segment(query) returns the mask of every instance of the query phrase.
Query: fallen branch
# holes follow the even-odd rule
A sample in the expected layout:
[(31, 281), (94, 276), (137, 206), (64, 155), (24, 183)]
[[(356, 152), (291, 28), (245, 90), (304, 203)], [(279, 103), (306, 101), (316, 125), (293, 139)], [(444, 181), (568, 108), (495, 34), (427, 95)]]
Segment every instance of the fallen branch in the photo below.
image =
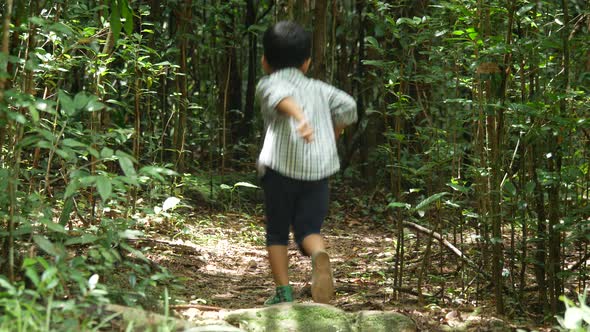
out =
[(173, 309), (178, 310), (197, 309), (203, 311), (217, 311), (226, 310), (223, 308), (219, 307), (211, 306), (196, 304), (189, 304), (187, 305), (171, 305), (170, 308)]
[(579, 268), (589, 259), (590, 259), (590, 253), (588, 253), (576, 263), (564, 271), (570, 272), (573, 272)]
[(105, 308), (107, 312), (117, 313), (119, 318), (124, 322), (123, 326), (128, 327), (131, 323), (136, 330), (150, 330), (153, 328), (159, 327), (162, 325), (170, 326), (172, 325), (176, 328), (189, 330), (194, 325), (187, 321), (170, 317), (147, 311), (135, 308), (127, 307), (119, 305), (109, 304)]
[(130, 238), (132, 239), (127, 239), (128, 242), (138, 243), (142, 242), (155, 244), (159, 244), (166, 245), (172, 247), (181, 248), (187, 251), (197, 253), (195, 254), (200, 254), (201, 252), (199, 248), (198, 247), (185, 244), (181, 243), (177, 243), (165, 240), (154, 239), (150, 238)]
[(457, 256), (470, 267), (475, 271), (483, 276), (488, 279), (491, 279), (491, 276), (485, 272), (481, 270), (481, 267), (479, 266), (463, 254), (460, 250), (438, 233), (425, 227), (412, 222), (407, 221), (403, 221), (404, 226), (415, 229), (420, 232), (428, 235), (439, 241), (453, 253)]
[[(419, 298), (427, 298), (436, 299), (440, 298), (440, 293), (444, 293), (444, 289), (439, 290), (439, 295), (430, 294), (422, 293), (422, 294), (414, 290), (410, 287), (404, 287), (392, 286), (393, 290), (397, 291), (397, 292), (409, 294)], [(445, 299), (449, 300), (449, 297), (442, 295)]]

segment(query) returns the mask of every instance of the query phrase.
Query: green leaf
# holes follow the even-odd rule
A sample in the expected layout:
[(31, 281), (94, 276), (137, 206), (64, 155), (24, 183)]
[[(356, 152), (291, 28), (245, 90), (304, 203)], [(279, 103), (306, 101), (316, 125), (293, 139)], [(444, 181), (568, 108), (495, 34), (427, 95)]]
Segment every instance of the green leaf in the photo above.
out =
[(100, 153), (100, 157), (104, 159), (111, 158), (115, 155), (115, 154), (114, 150), (107, 147), (106, 147), (102, 149)]
[(68, 150), (60, 149), (56, 149), (55, 152), (57, 154), (65, 160), (68, 160), (73, 159), (74, 156), (67, 151)]
[(363, 65), (369, 66), (382, 67), (380, 68), (385, 67), (391, 64), (392, 63), (381, 60), (362, 60)]
[(56, 267), (54, 266), (50, 266), (48, 269), (43, 272), (41, 279), (41, 281), (46, 281), (52, 279), (56, 275), (58, 271)]
[(156, 179), (160, 181), (164, 182), (165, 180), (162, 174), (168, 176), (178, 176), (178, 173), (172, 170), (166, 168), (154, 166), (143, 166), (139, 171), (139, 173)]
[(112, 0), (111, 3), (110, 9), (111, 9), (110, 21), (110, 26), (113, 37), (115, 43), (118, 41), (122, 27), (121, 24), (121, 14), (119, 9), (118, 2), (117, 0)]
[(123, 239), (136, 239), (143, 236), (143, 232), (138, 230), (132, 230), (128, 229), (124, 231), (118, 233), (119, 237)]
[(525, 193), (530, 194), (532, 194), (533, 193), (536, 186), (536, 183), (533, 181), (529, 181), (525, 186)]
[(469, 193), (470, 188), (460, 185), (452, 183), (447, 183), (447, 185), (453, 189), (462, 193), (465, 194)]
[(527, 4), (520, 8), (517, 12), (517, 16), (521, 16), (526, 13), (532, 9), (536, 6), (536, 3), (532, 2), (534, 3)]
[(96, 242), (98, 239), (98, 237), (94, 235), (90, 234), (85, 234), (79, 237), (71, 238), (65, 242), (65, 246), (76, 244), (87, 244)]
[(85, 187), (88, 186), (93, 185), (96, 181), (97, 176), (87, 175), (89, 176), (82, 176), (78, 178), (79, 183), (83, 186)]
[(71, 198), (72, 193), (70, 192), (73, 190), (77, 191), (77, 185), (76, 188), (71, 188), (70, 190), (70, 185), (72, 185), (72, 183), (77, 183), (77, 181), (71, 181), (66, 190), (66, 197), (62, 211), (59, 218), (59, 223), (62, 227), (66, 225), (70, 219), (70, 215), (73, 211), (74, 207), (74, 203), (73, 198)]
[(12, 294), (16, 292), (16, 288), (13, 287), (11, 283), (2, 276), (0, 274), (0, 287), (5, 289), (9, 291), (7, 292), (10, 294)]
[(58, 250), (55, 245), (46, 238), (42, 236), (38, 235), (34, 235), (33, 238), (34, 242), (44, 251), (49, 254), (55, 256), (59, 256), (60, 254)]
[[(79, 183), (75, 178), (74, 180), (70, 181), (67, 186), (64, 195), (64, 199), (68, 199), (74, 196), (77, 192), (79, 188), (80, 188)], [(60, 218), (60, 223), (63, 221), (61, 216)], [(64, 213), (62, 210), (62, 215), (63, 217)], [(69, 219), (69, 213), (68, 215), (68, 221)]]
[(75, 109), (78, 110), (84, 109), (88, 103), (89, 101), (89, 97), (83, 92), (81, 92), (76, 94), (73, 101)]
[(415, 26), (419, 25), (422, 21), (422, 19), (418, 17), (414, 17), (411, 19), (407, 17), (401, 17), (396, 21), (396, 25), (398, 25), (407, 24), (411, 26)]
[(70, 138), (67, 138), (61, 141), (64, 146), (71, 147), (86, 147), (87, 145), (83, 143)]
[(453, 202), (455, 201), (446, 200), (444, 203), (444, 204), (453, 208), (460, 208), (461, 206), (457, 203)]
[(376, 49), (380, 49), (380, 47), (378, 42), (375, 37), (369, 36), (364, 39), (372, 46), (372, 47)]
[(415, 208), (415, 210), (424, 210), (431, 204), (439, 200), (444, 196), (450, 194), (446, 192), (442, 192), (433, 195), (427, 198), (418, 204)]
[(51, 114), (55, 114), (55, 103), (51, 101), (40, 99), (39, 99), (35, 101), (35, 107), (38, 111), (43, 112), (45, 112)]
[(106, 106), (102, 103), (99, 101), (98, 101), (96, 97), (92, 98), (91, 98), (88, 103), (85, 107), (87, 111), (92, 112), (101, 110), (105, 108)]
[(509, 180), (506, 180), (504, 183), (503, 188), (505, 192), (509, 195), (513, 197), (517, 195), (517, 190), (513, 183)]
[(411, 207), (411, 205), (407, 203), (397, 202), (391, 202), (388, 204), (388, 208), (404, 208), (409, 210)]
[(44, 223), (50, 231), (51, 231), (62, 234), (67, 234), (66, 228), (58, 223), (53, 222), (49, 221), (49, 222)]
[(34, 268), (28, 267), (30, 268), (26, 268), (25, 274), (28, 278), (33, 284), (34, 286), (38, 288), (40, 283), (40, 279), (37, 272), (35, 268)]
[[(122, 242), (120, 245), (122, 249), (126, 250), (127, 251), (143, 261), (147, 262), (148, 260), (142, 252), (130, 246), (126, 243)], [(136, 238), (138, 237), (133, 237)]]
[(58, 96), (59, 102), (65, 114), (70, 116), (74, 114), (75, 112), (75, 108), (74, 103), (72, 99), (65, 91), (61, 90), (58, 91)]
[(87, 147), (88, 154), (89, 153), (96, 158), (100, 158), (100, 153), (95, 149), (91, 147)]
[(60, 32), (68, 36), (70, 36), (74, 35), (74, 31), (67, 25), (61, 22), (57, 22), (52, 24), (47, 28), (49, 31), (57, 32)]
[(111, 196), (112, 192), (112, 184), (110, 179), (106, 176), (97, 176), (96, 181), (96, 183), (97, 189), (103, 201), (107, 201), (110, 196)]
[(121, 17), (125, 19), (124, 29), (127, 34), (130, 35), (133, 33), (133, 13), (130, 7), (127, 0), (119, 0), (119, 4), (121, 11)]
[(239, 182), (234, 184), (234, 187), (242, 187), (255, 188), (259, 188), (259, 187), (255, 185), (248, 182)]
[(38, 123), (40, 118), (39, 115), (39, 113), (36, 107), (32, 106), (30, 106), (29, 108), (28, 106), (29, 112), (34, 123)]
[(119, 163), (121, 168), (126, 176), (130, 177), (134, 177), (137, 175), (133, 164), (133, 158), (127, 154), (119, 150), (115, 153), (118, 158)]

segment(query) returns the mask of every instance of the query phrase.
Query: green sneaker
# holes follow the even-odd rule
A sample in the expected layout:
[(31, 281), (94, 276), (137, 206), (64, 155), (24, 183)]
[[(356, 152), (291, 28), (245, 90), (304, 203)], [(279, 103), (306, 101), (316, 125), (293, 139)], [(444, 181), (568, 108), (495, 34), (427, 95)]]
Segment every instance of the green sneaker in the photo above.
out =
[(280, 286), (276, 287), (276, 291), (274, 295), (267, 300), (265, 301), (264, 305), (268, 306), (280, 303), (289, 302), (293, 302), (293, 291), (291, 286), (289, 285), (285, 285), (287, 286)]
[(331, 266), (329, 256), (325, 251), (322, 250), (315, 253), (312, 257), (312, 284), (311, 289), (312, 297), (314, 302), (328, 304), (334, 295), (334, 285)]

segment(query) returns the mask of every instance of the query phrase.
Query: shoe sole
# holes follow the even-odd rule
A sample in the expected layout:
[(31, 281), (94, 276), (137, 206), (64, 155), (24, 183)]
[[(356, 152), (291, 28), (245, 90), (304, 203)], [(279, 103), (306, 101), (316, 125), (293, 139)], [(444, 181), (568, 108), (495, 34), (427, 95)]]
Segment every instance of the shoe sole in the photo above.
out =
[(312, 298), (314, 302), (328, 304), (332, 298), (334, 293), (334, 286), (330, 261), (327, 252), (321, 251), (314, 256), (312, 274), (312, 286), (311, 288)]

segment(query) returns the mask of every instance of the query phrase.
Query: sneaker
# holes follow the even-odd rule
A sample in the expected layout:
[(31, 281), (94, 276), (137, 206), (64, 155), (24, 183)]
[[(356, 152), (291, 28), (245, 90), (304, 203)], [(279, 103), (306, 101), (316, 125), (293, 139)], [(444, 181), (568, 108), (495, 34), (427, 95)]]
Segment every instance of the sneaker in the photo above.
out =
[(312, 283), (311, 290), (313, 302), (328, 304), (332, 298), (334, 293), (334, 286), (330, 261), (328, 254), (322, 250), (315, 253), (312, 257)]
[(292, 288), (289, 284), (285, 286), (280, 286), (276, 287), (275, 295), (274, 295), (267, 300), (265, 301), (264, 305), (268, 306), (280, 303), (289, 302), (293, 302), (293, 293)]

